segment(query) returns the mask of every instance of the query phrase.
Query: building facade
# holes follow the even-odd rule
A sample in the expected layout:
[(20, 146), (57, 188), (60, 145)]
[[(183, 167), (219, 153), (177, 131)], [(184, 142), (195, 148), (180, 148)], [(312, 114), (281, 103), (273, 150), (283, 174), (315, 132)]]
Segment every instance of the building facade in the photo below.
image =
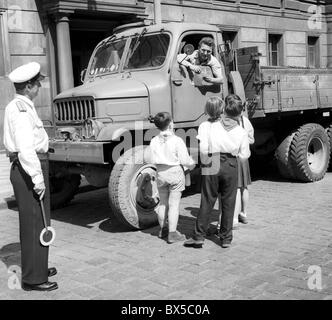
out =
[[(0, 0), (0, 149), (3, 149), (3, 119), (5, 106), (14, 97), (14, 88), (7, 76), (11, 70), (24, 63), (35, 61), (39, 62), (46, 77), (36, 104), (37, 111), (46, 124), (50, 124), (52, 99), (57, 93), (80, 84), (80, 73), (87, 66), (90, 55), (97, 43), (110, 34), (114, 28), (122, 24), (143, 21), (150, 22), (154, 21), (154, 0), (148, 0), (27, 0)], [(224, 38), (237, 48), (257, 45), (261, 54), (260, 61), (262, 65), (332, 68), (332, 0), (179, 0), (161, 0), (161, 21), (205, 22), (216, 25), (223, 31)]]

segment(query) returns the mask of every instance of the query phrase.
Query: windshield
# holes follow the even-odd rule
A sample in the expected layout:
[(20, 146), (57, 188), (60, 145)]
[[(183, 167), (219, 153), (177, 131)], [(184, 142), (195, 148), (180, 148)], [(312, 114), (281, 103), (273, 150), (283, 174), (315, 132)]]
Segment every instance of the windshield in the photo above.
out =
[(94, 76), (113, 72), (117, 72), (120, 66), (120, 62), (122, 57), (126, 41), (125, 38), (121, 40), (107, 43), (99, 48), (96, 52), (91, 65), (89, 73), (90, 76)]
[(157, 67), (162, 65), (165, 61), (169, 45), (170, 39), (169, 34), (156, 34), (154, 35), (149, 35), (137, 36), (132, 38), (127, 59), (125, 64), (124, 69), (137, 69), (142, 68)]

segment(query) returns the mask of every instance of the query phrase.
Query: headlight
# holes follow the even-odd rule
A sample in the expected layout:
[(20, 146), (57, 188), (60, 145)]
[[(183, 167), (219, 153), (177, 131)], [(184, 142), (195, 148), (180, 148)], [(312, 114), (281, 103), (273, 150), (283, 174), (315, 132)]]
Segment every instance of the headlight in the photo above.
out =
[(99, 133), (104, 126), (104, 124), (100, 121), (92, 119), (86, 119), (83, 124), (82, 133), (83, 140), (84, 139), (92, 139), (92, 138), (96, 139)]

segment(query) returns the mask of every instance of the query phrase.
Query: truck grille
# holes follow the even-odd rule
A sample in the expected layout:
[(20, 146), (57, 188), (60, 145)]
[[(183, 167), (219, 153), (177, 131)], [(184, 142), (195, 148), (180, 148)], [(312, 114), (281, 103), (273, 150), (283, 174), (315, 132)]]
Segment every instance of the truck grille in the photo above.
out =
[(65, 122), (82, 121), (88, 118), (95, 117), (95, 108), (94, 99), (91, 97), (79, 97), (81, 98), (69, 99), (60, 99), (55, 101), (55, 117), (57, 122)]

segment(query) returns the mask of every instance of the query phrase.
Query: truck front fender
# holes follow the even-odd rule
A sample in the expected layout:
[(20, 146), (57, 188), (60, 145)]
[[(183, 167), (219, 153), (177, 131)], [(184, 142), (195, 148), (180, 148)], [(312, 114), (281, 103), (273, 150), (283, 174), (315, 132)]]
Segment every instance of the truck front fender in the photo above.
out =
[(142, 132), (150, 129), (155, 130), (155, 128), (154, 124), (153, 124), (148, 121), (129, 121), (131, 122), (127, 122), (117, 123), (113, 124), (113, 123), (103, 127), (99, 134), (98, 133), (97, 141), (118, 141), (121, 136), (126, 132), (137, 132), (142, 131)]

